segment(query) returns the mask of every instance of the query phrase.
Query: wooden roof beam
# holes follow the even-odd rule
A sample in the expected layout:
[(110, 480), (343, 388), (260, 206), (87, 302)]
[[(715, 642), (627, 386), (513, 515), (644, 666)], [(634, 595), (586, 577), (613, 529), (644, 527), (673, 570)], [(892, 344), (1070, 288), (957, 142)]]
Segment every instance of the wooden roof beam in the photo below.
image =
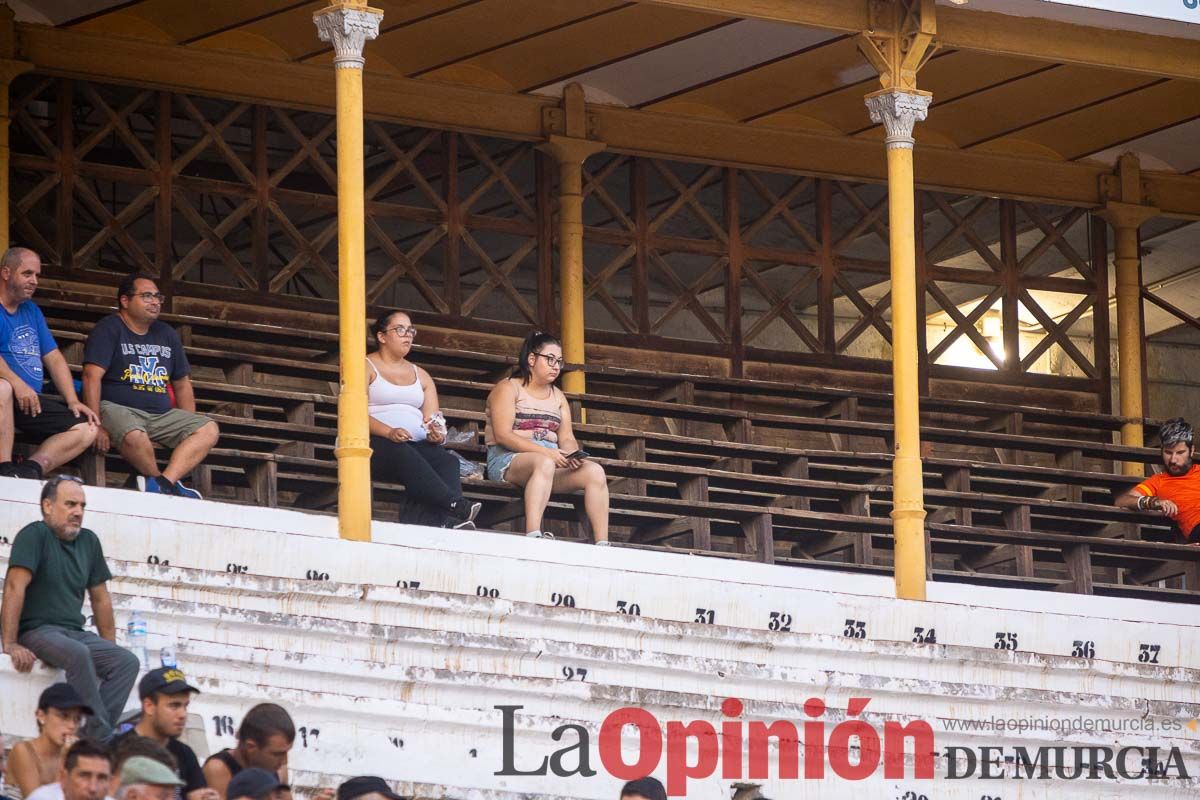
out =
[[(326, 67), (272, 61), (223, 52), (126, 40), (114, 51), (111, 37), (32, 25), (16, 25), (23, 57), (47, 73), (157, 87), (328, 112), (334, 108), (333, 86)], [(606, 143), (610, 150), (688, 160), (878, 182), (886, 181), (885, 151), (872, 139), (790, 131), (596, 105), (587, 107), (597, 139)], [(379, 74), (368, 74), (364, 110), (372, 118), (422, 126), (483, 133), (521, 140), (543, 139), (543, 110), (558, 105), (553, 98), (503, 93)], [(917, 181), (922, 188), (1049, 201), (1091, 207), (1103, 205), (1099, 179), (1110, 170), (1100, 165), (1058, 162), (926, 146), (917, 155)], [(1147, 175), (1150, 195), (1164, 215), (1200, 219), (1200, 181), (1193, 176)]]
[(861, 32), (869, 27), (868, 0), (805, 0), (801, 3), (794, 0), (642, 0), (645, 2), (722, 15), (765, 20), (849, 32)]
[(939, 38), (944, 46), (989, 53), (1011, 55), (1189, 80), (1200, 81), (1200, 41), (1073, 24), (1041, 19), (1034, 26), (1028, 18), (956, 8), (939, 8)]
[[(1200, 41), (1039, 19), (1034, 25), (1029, 18), (939, 5), (937, 39), (943, 47), (1134, 72), (1166, 77), (1200, 81)], [(761, 19), (832, 30), (860, 32), (869, 28), (867, 0), (674, 0), (643, 0), (652, 3), (731, 16)]]

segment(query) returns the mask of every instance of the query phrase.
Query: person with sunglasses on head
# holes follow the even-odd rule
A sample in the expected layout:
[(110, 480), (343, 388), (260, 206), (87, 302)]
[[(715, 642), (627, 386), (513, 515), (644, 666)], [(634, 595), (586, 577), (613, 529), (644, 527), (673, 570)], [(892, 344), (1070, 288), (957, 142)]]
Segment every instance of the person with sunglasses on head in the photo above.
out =
[(40, 695), (36, 712), (36, 720), (39, 733), (35, 739), (15, 744), (4, 777), (5, 784), (9, 786), (8, 795), (12, 800), (27, 798), (38, 788), (56, 781), (66, 752), (76, 739), (84, 718), (95, 713), (68, 683), (56, 683), (46, 688)]
[[(98, 536), (82, 526), (86, 502), (82, 483), (76, 478), (58, 475), (45, 483), (41, 495), (42, 520), (23, 527), (13, 539), (0, 607), (0, 629), (4, 649), (17, 672), (29, 673), (36, 659), (66, 671), (66, 680), (78, 693), (86, 707), (94, 711), (83, 731), (100, 739), (109, 734), (123, 710), (140, 668), (136, 655), (116, 645), (116, 628), (112, 602), (106, 583), (112, 578)], [(85, 591), (89, 597), (98, 635), (84, 629), (82, 606)]]
[(535, 538), (554, 538), (542, 529), (544, 513), (553, 492), (583, 491), (585, 510), (598, 545), (608, 545), (609, 493), (604, 469), (580, 449), (573, 433), (569, 406), (566, 397), (556, 384), (564, 366), (561, 343), (549, 333), (535, 332), (526, 337), (512, 375), (496, 384), (487, 398), (485, 439), (487, 446), (487, 476), (490, 480), (505, 481), (524, 488), (526, 535)]
[[(201, 463), (220, 438), (217, 423), (197, 413), (189, 365), (180, 336), (173, 328), (158, 319), (165, 298), (151, 277), (132, 273), (118, 286), (118, 311), (99, 321), (86, 342), (84, 355), (83, 386), (84, 402), (99, 415), (103, 427), (97, 434), (95, 446), (103, 454), (113, 445), (136, 471), (139, 490), (200, 499), (200, 493), (182, 483), (181, 479)], [(154, 450), (155, 443), (172, 449), (167, 465), (160, 470)], [(172, 407), (168, 384), (173, 389), (176, 407)]]
[[(41, 260), (37, 253), (24, 247), (12, 247), (0, 257), (0, 304), (5, 312), (0, 315), (0, 476), (26, 478), (40, 480), (53, 469), (72, 460), (92, 445), (98, 432), (99, 417), (78, 398), (68, 364), (58, 347), (39, 308), (32, 300), (41, 275)], [(40, 442), (36, 450), (21, 463), (12, 462), (15, 430)], [(42, 393), (47, 375), (62, 398)]]
[(408, 360), (417, 331), (408, 315), (400, 310), (383, 313), (371, 327), (378, 348), (368, 355), (368, 403), (372, 480), (401, 483), (406, 487), (406, 511), (401, 521), (447, 528), (472, 528), (481, 505), (464, 499), (458, 459), (444, 448), (446, 433), (435, 384), (426, 371)]

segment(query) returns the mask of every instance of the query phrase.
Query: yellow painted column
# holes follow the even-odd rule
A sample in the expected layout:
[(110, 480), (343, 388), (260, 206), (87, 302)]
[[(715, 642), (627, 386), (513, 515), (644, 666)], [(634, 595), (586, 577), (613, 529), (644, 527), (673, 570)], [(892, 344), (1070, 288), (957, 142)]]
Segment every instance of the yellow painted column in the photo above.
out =
[(894, 484), (892, 513), (895, 541), (895, 578), (897, 597), (905, 599), (925, 600), (926, 595), (926, 559), (919, 409), (919, 370), (913, 153), (914, 143), (912, 132), (916, 122), (925, 119), (932, 96), (926, 92), (889, 89), (867, 95), (866, 102), (873, 122), (885, 124), (888, 167), (894, 412), (895, 449), (893, 466)]
[[(551, 135), (540, 147), (555, 158), (559, 166), (559, 195), (558, 199), (559, 229), (560, 327), (565, 362), (582, 366), (586, 361), (585, 347), (584, 278), (583, 273), (582, 166), (587, 157), (603, 150), (604, 144), (593, 140), (555, 135)], [(564, 373), (563, 386), (566, 391), (581, 393), (586, 392), (586, 375), (582, 370)]]
[[(1109, 202), (1100, 215), (1115, 228), (1115, 249), (1114, 258), (1116, 285), (1118, 341), (1119, 404), (1120, 414), (1124, 419), (1121, 430), (1121, 444), (1139, 447), (1144, 445), (1143, 420), (1145, 416), (1143, 404), (1144, 366), (1142, 362), (1142, 308), (1139, 239), (1138, 232), (1141, 224), (1158, 213), (1157, 209), (1123, 202)], [(1144, 465), (1140, 462), (1122, 462), (1122, 474), (1139, 477), (1144, 475)]]
[(383, 13), (357, 0), (334, 0), (329, 7), (313, 14), (320, 38), (333, 44), (335, 56), (337, 134), (339, 316), (341, 383), (338, 405), (338, 433), (335, 455), (338, 461), (338, 494), (339, 534), (342, 538), (370, 542), (372, 516), (369, 433), (366, 390), (366, 322), (363, 119), (362, 76), (365, 61), (362, 55), (366, 40), (376, 38)]

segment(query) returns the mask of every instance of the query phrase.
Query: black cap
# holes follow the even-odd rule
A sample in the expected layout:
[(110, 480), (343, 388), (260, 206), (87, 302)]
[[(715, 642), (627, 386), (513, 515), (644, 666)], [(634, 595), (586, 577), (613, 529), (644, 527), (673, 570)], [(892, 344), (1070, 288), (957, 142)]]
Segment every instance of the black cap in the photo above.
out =
[(649, 800), (667, 800), (667, 793), (662, 783), (653, 777), (645, 777), (627, 783), (622, 790), (621, 795), (622, 799), (628, 795), (638, 795)]
[(368, 794), (377, 793), (391, 800), (409, 800), (393, 792), (390, 787), (382, 778), (373, 776), (359, 776), (342, 783), (337, 789), (337, 800), (350, 800)]
[(50, 708), (63, 710), (72, 709), (79, 709), (88, 716), (94, 716), (95, 713), (91, 707), (87, 705), (74, 687), (67, 683), (62, 682), (53, 684), (44, 690), (40, 696), (37, 708), (43, 711)]
[(260, 800), (276, 789), (290, 789), (289, 785), (282, 783), (276, 775), (264, 769), (258, 768), (248, 768), (241, 771), (231, 779), (227, 787), (226, 796), (229, 800), (237, 800), (244, 797), (254, 798), (254, 800)]
[(180, 694), (186, 692), (200, 693), (200, 690), (188, 684), (184, 673), (175, 667), (162, 667), (149, 671), (138, 684), (139, 698), (144, 699), (156, 693), (169, 695)]

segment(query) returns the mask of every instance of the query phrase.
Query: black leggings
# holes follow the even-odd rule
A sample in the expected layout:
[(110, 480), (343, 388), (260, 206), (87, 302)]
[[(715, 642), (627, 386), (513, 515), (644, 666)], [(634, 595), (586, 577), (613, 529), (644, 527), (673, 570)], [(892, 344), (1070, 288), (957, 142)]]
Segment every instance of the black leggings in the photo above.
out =
[(406, 487), (406, 509), (402, 514), (402, 521), (420, 524), (440, 525), (452, 505), (462, 498), (461, 481), (458, 460), (453, 454), (442, 447), (428, 442), (394, 442), (386, 438), (372, 435), (369, 442), (372, 449), (371, 472), (373, 481), (401, 483)]

